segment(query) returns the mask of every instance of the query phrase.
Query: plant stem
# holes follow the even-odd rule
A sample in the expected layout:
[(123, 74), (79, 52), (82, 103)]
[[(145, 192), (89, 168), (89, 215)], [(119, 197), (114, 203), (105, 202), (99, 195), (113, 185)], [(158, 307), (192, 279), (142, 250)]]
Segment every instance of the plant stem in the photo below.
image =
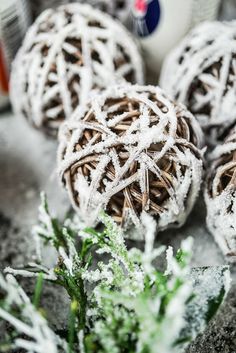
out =
[(73, 349), (75, 339), (76, 323), (76, 319), (78, 312), (78, 304), (77, 300), (74, 299), (71, 303), (70, 308), (69, 320), (68, 331), (68, 347), (69, 353), (73, 353), (74, 349), (74, 347)]
[(41, 295), (43, 286), (43, 274), (42, 272), (38, 274), (38, 278), (36, 283), (34, 295), (33, 299), (33, 303), (36, 309), (38, 309), (40, 302)]

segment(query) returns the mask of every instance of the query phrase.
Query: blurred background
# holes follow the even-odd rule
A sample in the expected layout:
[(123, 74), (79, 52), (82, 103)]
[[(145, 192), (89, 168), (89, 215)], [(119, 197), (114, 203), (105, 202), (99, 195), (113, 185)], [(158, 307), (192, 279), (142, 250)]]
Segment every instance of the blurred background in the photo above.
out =
[[(236, 18), (236, 0), (179, 0), (177, 1), (169, 0), (77, 0), (77, 2), (86, 3), (98, 8), (116, 18), (120, 21), (131, 31), (143, 50), (143, 55), (147, 69), (147, 81), (153, 83), (157, 83), (159, 73), (163, 60), (168, 53), (193, 26), (205, 20), (212, 20), (216, 19), (225, 20), (230, 20)], [(8, 85), (11, 63), (23, 39), (27, 29), (40, 13), (46, 9), (65, 4), (74, 1), (64, 0), (1, 0), (0, 5), (0, 110), (9, 107), (8, 92)]]

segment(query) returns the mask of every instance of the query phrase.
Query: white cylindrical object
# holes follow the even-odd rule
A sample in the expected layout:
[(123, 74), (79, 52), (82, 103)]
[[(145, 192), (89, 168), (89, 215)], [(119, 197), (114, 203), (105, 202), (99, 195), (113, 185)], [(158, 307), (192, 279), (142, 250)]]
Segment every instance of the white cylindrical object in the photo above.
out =
[(137, 0), (133, 0), (132, 12), (130, 17), (129, 26), (133, 32), (139, 39), (142, 45), (147, 66), (154, 74), (158, 74), (163, 60), (168, 53), (192, 27), (202, 21), (216, 19), (220, 3), (220, 0)]

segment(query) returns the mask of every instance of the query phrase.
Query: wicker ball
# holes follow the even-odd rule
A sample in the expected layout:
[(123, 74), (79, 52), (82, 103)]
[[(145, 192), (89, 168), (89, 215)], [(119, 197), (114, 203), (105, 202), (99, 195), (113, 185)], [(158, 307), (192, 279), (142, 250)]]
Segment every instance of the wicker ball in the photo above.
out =
[(65, 122), (61, 128), (59, 134), (58, 164), (60, 178), (67, 190), (73, 206), (83, 221), (90, 226), (95, 224), (99, 211), (103, 209), (126, 229), (134, 225), (141, 230), (140, 217), (143, 210), (154, 216), (158, 222), (158, 229), (164, 229), (170, 226), (179, 226), (184, 223), (194, 204), (200, 188), (202, 173), (202, 162), (200, 149), (203, 139), (201, 128), (190, 112), (182, 105), (171, 102), (160, 88), (151, 86), (113, 86), (91, 101), (86, 109), (79, 109), (75, 111), (71, 119)]
[(213, 151), (210, 156), (211, 167), (209, 172), (206, 190), (205, 193), (205, 197), (207, 208), (207, 224), (210, 231), (223, 252), (229, 259), (235, 261), (236, 259), (236, 128), (231, 132), (222, 145), (216, 147)]
[(136, 45), (131, 37), (124, 27), (109, 16), (87, 5), (75, 4), (69, 4), (53, 10), (49, 9), (42, 13), (30, 29), (14, 62), (11, 80), (11, 96), (14, 109), (17, 114), (22, 114), (36, 127), (42, 129), (52, 135), (56, 135), (58, 128), (62, 121), (68, 118), (76, 107), (85, 103), (89, 95), (121, 80), (125, 80), (135, 83), (143, 83), (142, 61)]
[(223, 141), (225, 137), (236, 120), (236, 21), (230, 22), (214, 22), (204, 23), (195, 28), (179, 45), (167, 58), (164, 64), (160, 81), (160, 85), (175, 99), (185, 104), (190, 111), (194, 114), (207, 134), (207, 144), (214, 145), (219, 141)]

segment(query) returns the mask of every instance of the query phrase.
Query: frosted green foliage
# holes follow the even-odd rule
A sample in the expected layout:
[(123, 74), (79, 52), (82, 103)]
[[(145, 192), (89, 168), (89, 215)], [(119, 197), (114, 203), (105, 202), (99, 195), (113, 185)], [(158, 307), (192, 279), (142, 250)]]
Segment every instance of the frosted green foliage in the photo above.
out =
[[(21, 290), (12, 276), (1, 280), (0, 284), (5, 293), (1, 302), (0, 317), (11, 325), (16, 334), (8, 338), (8, 344), (13, 347), (19, 344), (18, 335), (24, 333), (25, 348), (28, 353), (45, 352), (45, 342), (52, 347), (51, 353), (58, 351), (80, 353), (172, 353), (183, 352), (186, 345), (204, 328), (211, 317), (215, 314), (227, 291), (226, 278), (228, 274), (228, 268), (207, 269), (191, 271), (189, 264), (193, 239), (189, 238), (183, 242), (179, 251), (174, 256), (172, 248), (154, 247), (154, 240), (156, 224), (150, 216), (143, 214), (141, 220), (146, 233), (142, 251), (135, 247), (127, 248), (121, 229), (104, 213), (100, 214), (100, 220), (103, 226), (100, 230), (89, 228), (81, 230), (78, 221), (68, 219), (62, 224), (50, 214), (46, 199), (43, 195), (40, 208), (39, 225), (33, 228), (33, 232), (37, 245), (38, 263), (30, 263), (25, 269), (15, 269), (7, 268), (6, 272), (16, 276), (20, 275), (38, 278), (33, 303), (28, 299), (23, 303), (17, 301), (17, 311), (8, 303), (13, 291), (6, 284), (9, 278)], [(38, 308), (40, 301), (42, 278), (65, 288), (71, 301), (69, 310), (70, 314), (67, 327), (62, 335), (68, 339), (66, 343), (50, 330), (50, 324), (42, 317)], [(57, 251), (58, 259), (54, 268), (46, 268), (42, 263), (43, 242)], [(159, 271), (155, 264), (158, 257), (164, 254), (166, 251), (166, 271)], [(41, 321), (46, 339), (33, 335), (34, 328)], [(211, 273), (215, 273), (215, 285), (209, 287), (207, 282)], [(23, 332), (21, 328), (26, 324), (31, 328)], [(37, 348), (33, 345), (32, 340), (37, 341)], [(17, 318), (19, 326), (14, 320), (10, 317)], [(34, 313), (27, 317), (27, 312)]]
[(14, 334), (11, 333), (12, 341), (0, 342), (0, 352), (8, 352), (11, 350), (15, 350), (19, 352), (19, 349), (23, 349), (28, 352), (46, 353), (44, 352), (57, 353), (61, 349), (65, 352), (67, 352), (67, 347), (66, 342), (56, 335), (49, 327), (47, 322), (31, 302), (29, 298), (12, 275), (8, 274), (5, 279), (1, 274), (0, 277), (0, 287), (2, 295), (4, 299), (0, 298), (0, 318), (9, 324), (14, 329)]

